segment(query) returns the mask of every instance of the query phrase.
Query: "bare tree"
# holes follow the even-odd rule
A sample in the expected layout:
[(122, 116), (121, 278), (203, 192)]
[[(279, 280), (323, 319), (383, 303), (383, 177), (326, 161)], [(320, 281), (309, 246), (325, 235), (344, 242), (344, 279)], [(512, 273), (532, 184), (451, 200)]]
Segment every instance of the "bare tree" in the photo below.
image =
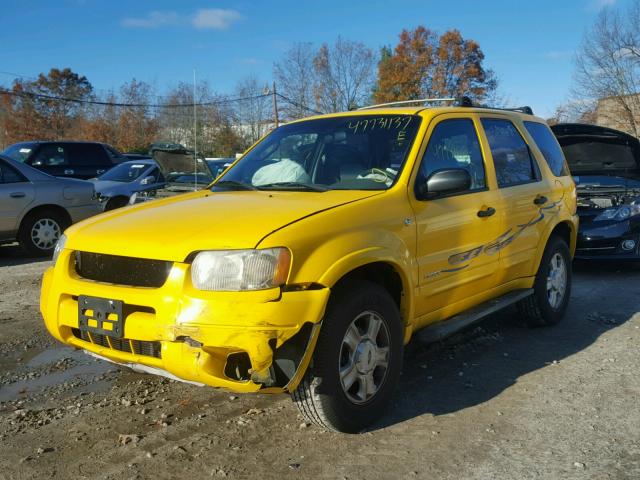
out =
[(592, 28), (585, 34), (581, 48), (576, 58), (575, 84), (572, 90), (575, 106), (584, 105), (588, 111), (590, 103), (597, 102), (596, 115), (599, 123), (605, 123), (627, 131), (637, 137), (640, 133), (640, 0), (634, 0), (633, 4), (625, 11), (607, 8), (601, 12)]
[(314, 103), (314, 94), (315, 74), (313, 62), (315, 54), (311, 43), (296, 43), (287, 51), (279, 62), (274, 63), (274, 75), (279, 93), (291, 101), (283, 101), (282, 112), (286, 118), (295, 119), (308, 116)]
[(262, 84), (257, 77), (251, 75), (239, 81), (236, 87), (236, 95), (243, 100), (236, 102), (236, 112), (240, 125), (242, 135), (248, 146), (254, 143), (268, 132), (274, 125), (274, 121), (272, 104), (272, 100), (270, 96), (266, 95), (270, 90), (268, 84)]
[(326, 44), (322, 45), (316, 54), (313, 61), (316, 75), (314, 89), (314, 93), (316, 104), (321, 111), (326, 112), (342, 111), (351, 109), (369, 102), (375, 73), (376, 59), (373, 51), (360, 42), (348, 41), (339, 37), (331, 47)]

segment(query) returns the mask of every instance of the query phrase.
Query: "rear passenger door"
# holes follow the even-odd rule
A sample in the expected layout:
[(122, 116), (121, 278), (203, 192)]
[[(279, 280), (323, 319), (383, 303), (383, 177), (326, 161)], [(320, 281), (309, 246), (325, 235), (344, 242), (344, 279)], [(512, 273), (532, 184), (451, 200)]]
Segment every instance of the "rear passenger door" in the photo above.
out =
[(94, 143), (69, 143), (65, 145), (68, 152), (69, 160), (69, 170), (68, 176), (86, 179), (96, 177), (105, 172), (114, 165), (102, 145)]
[(542, 177), (539, 166), (525, 138), (523, 125), (514, 123), (509, 117), (493, 116), (482, 116), (481, 121), (493, 162), (499, 194), (499, 207), (503, 220), (503, 233), (491, 247), (500, 253), (501, 266), (497, 275), (500, 284), (532, 275), (535, 269), (533, 263), (545, 230), (550, 218), (547, 207), (552, 203), (551, 195), (553, 190), (553, 184), (550, 179)]

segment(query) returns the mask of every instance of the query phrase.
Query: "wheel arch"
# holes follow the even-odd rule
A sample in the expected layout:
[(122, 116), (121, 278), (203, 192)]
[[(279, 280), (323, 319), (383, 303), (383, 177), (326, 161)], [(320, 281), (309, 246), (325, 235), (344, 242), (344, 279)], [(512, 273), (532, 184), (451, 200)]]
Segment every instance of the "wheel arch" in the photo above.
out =
[(23, 227), (25, 219), (34, 214), (44, 211), (53, 211), (59, 214), (63, 217), (65, 221), (65, 225), (61, 226), (63, 230), (68, 227), (72, 224), (72, 220), (71, 216), (67, 210), (63, 207), (59, 205), (55, 204), (40, 204), (29, 209), (23, 216), (20, 220), (19, 229), (20, 231)]
[(385, 255), (381, 255), (378, 249), (361, 252), (343, 259), (332, 267), (321, 279), (320, 283), (332, 289), (332, 296), (335, 291), (346, 288), (351, 283), (361, 280), (367, 280), (382, 286), (390, 295), (396, 304), (400, 313), (405, 331), (405, 341), (408, 341), (407, 330), (413, 317), (413, 290), (411, 278), (407, 267)]
[(557, 236), (563, 239), (569, 247), (570, 252), (572, 259), (575, 251), (577, 240), (577, 232), (575, 223), (568, 219), (566, 219), (559, 222), (547, 231), (543, 245), (543, 248), (538, 249), (536, 258), (534, 275), (538, 271), (544, 252), (549, 241), (552, 236)]

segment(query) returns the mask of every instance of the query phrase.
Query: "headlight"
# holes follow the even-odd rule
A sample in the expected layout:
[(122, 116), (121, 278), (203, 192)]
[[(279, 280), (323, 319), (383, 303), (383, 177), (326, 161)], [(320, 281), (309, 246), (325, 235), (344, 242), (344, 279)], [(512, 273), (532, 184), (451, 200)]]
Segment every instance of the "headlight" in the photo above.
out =
[(239, 291), (269, 289), (280, 286), (286, 282), (291, 261), (291, 256), (289, 250), (285, 248), (270, 248), (266, 249), (216, 251), (204, 251), (197, 254), (191, 266), (191, 278), (193, 286), (199, 290), (218, 291)]
[(632, 204), (630, 205), (624, 205), (620, 207), (616, 208), (610, 208), (605, 210), (596, 217), (595, 217), (594, 221), (615, 220), (620, 221), (625, 220), (633, 216), (640, 214), (640, 205)]
[(54, 248), (52, 259), (55, 266), (56, 261), (63, 249), (64, 249), (67, 238), (63, 233), (59, 238)]

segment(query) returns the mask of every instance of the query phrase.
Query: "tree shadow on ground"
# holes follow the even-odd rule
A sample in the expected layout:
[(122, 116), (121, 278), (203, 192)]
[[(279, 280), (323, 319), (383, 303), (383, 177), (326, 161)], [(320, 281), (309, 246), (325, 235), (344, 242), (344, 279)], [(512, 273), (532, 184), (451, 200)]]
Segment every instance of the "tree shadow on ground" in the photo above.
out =
[(424, 414), (445, 415), (478, 405), (490, 400), (517, 382), (519, 377), (562, 360), (590, 346), (604, 333), (624, 323), (640, 310), (637, 300), (640, 296), (640, 269), (627, 265), (589, 263), (574, 265), (574, 284), (568, 311), (563, 321), (553, 327), (530, 329), (518, 324), (518, 312), (514, 306), (496, 314), (440, 343), (428, 345), (411, 342), (405, 351), (403, 373), (395, 395), (393, 405), (381, 421), (373, 426), (374, 430), (397, 424)]

